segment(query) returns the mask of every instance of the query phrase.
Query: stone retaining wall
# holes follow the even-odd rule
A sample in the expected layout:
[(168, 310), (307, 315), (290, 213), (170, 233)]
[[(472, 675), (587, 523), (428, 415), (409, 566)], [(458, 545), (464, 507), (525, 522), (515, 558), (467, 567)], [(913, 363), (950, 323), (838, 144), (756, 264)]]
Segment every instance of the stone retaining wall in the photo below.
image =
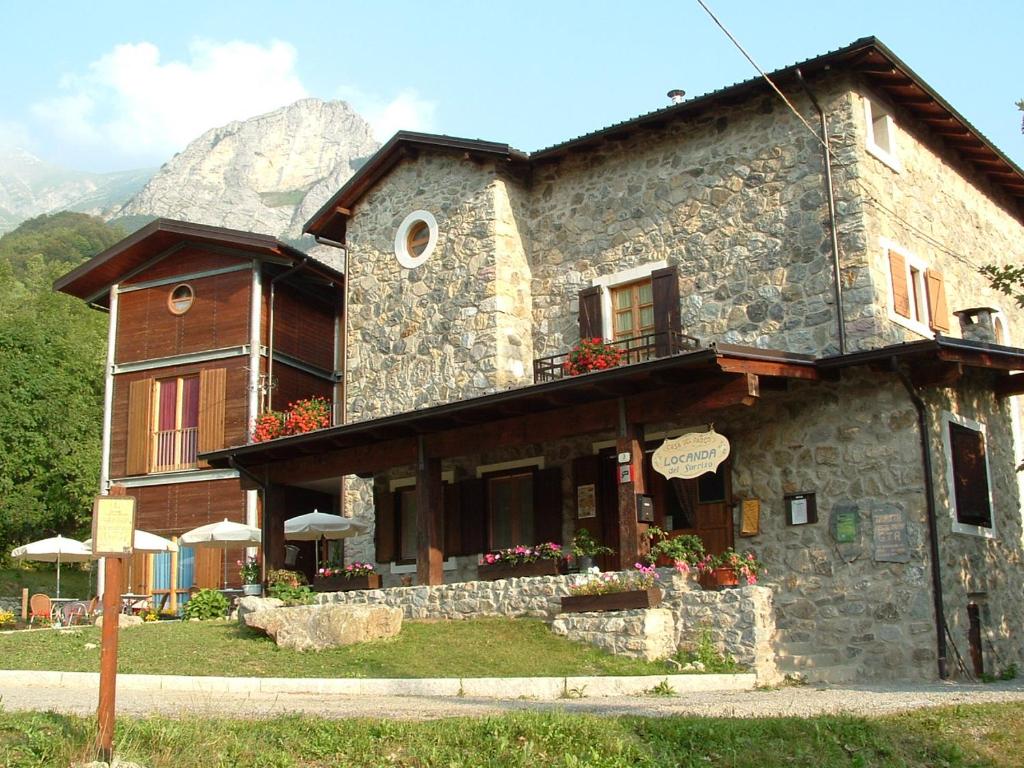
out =
[(0, 611), (11, 611), (16, 617), (20, 617), (21, 611), (21, 597), (15, 598), (0, 597)]
[[(760, 683), (772, 683), (778, 678), (771, 642), (775, 629), (771, 590), (758, 586), (703, 592), (689, 577), (680, 576), (670, 569), (660, 569), (663, 606), (672, 612), (675, 645), (697, 642), (703, 632), (710, 631), (713, 642), (722, 653), (731, 654), (738, 662), (755, 670)], [(552, 620), (561, 612), (560, 598), (569, 594), (569, 587), (588, 578), (575, 574), (560, 576), (517, 578), (491, 582), (476, 581), (434, 586), (420, 586), (319, 594), (317, 598), (320, 603), (381, 604), (402, 608), (406, 619), (440, 618), (463, 619), (491, 616), (534, 617)]]
[(664, 659), (674, 654), (677, 647), (675, 625), (672, 611), (665, 608), (599, 612), (563, 613), (554, 618), (552, 632), (577, 642), (585, 642), (610, 653), (651, 661)]

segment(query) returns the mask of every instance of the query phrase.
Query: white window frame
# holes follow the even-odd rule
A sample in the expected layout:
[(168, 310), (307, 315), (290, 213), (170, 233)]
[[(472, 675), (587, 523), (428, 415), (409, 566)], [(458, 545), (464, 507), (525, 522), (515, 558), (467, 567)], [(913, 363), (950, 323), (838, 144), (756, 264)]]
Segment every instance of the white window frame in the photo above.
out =
[[(927, 289), (927, 279), (928, 263), (916, 255), (896, 243), (881, 237), (880, 242), (884, 256), (884, 265), (886, 278), (888, 302), (888, 315), (890, 320), (916, 333), (928, 338), (934, 338), (935, 333), (930, 326), (930, 310)], [(922, 309), (923, 316), (921, 320), (905, 317), (896, 312), (891, 270), (890, 251), (894, 251), (904, 257), (905, 267), (905, 277), (908, 288), (909, 299), (912, 303), (914, 298), (912, 269), (916, 270), (918, 275), (917, 286), (919, 294), (923, 298)]]
[[(996, 538), (996, 512), (992, 491), (991, 464), (988, 448), (987, 432), (983, 423), (943, 410), (941, 420), (943, 445), (945, 456), (946, 480), (948, 499), (948, 505), (953, 532), (956, 533), (990, 539)], [(980, 433), (985, 447), (985, 458), (986, 478), (991, 518), (991, 527), (987, 527), (962, 523), (957, 520), (956, 499), (953, 460), (949, 426), (951, 423)]]
[[(903, 169), (902, 164), (898, 156), (895, 125), (890, 111), (878, 102), (869, 97), (863, 97), (866, 134), (866, 151), (897, 173), (902, 173)], [(876, 119), (884, 133), (883, 137), (876, 136)]]
[[(408, 214), (400, 224), (396, 233), (394, 245), (396, 258), (401, 266), (407, 269), (414, 269), (428, 260), (434, 251), (438, 241), (438, 227), (436, 219), (433, 214), (425, 210), (417, 210)], [(412, 228), (422, 221), (428, 227), (429, 237), (427, 245), (421, 254), (417, 255), (409, 252), (408, 247), (408, 237)]]
[(614, 319), (611, 295), (612, 288), (643, 280), (651, 277), (654, 271), (669, 266), (665, 259), (645, 264), (593, 279), (591, 285), (601, 288), (601, 300), (602, 334), (606, 342), (614, 339)]

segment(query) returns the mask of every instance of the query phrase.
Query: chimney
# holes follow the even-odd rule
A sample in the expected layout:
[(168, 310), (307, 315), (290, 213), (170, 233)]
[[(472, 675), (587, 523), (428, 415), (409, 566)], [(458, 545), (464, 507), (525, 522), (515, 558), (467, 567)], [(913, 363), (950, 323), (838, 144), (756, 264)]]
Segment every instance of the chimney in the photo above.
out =
[(996, 343), (996, 336), (993, 317), (997, 310), (990, 307), (974, 307), (953, 312), (959, 319), (962, 339), (991, 343)]
[(679, 104), (683, 102), (685, 97), (685, 91), (680, 89), (673, 89), (668, 92), (667, 95), (673, 105)]

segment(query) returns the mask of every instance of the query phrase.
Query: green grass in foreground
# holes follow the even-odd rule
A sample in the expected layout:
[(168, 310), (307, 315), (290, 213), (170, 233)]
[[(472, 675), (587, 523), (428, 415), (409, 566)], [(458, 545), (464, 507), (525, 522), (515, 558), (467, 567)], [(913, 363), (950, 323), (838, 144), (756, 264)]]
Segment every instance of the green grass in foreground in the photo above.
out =
[[(0, 597), (21, 597), (22, 589), (27, 587), (31, 595), (40, 592), (52, 596), (56, 595), (56, 565), (47, 563), (39, 563), (20, 567), (0, 568)], [(83, 570), (78, 565), (64, 564), (61, 570), (61, 595), (66, 597), (87, 598), (89, 591), (89, 573)]]
[[(119, 671), (126, 673), (282, 677), (384, 677), (388, 678), (666, 674), (666, 666), (617, 657), (554, 635), (540, 620), (494, 618), (460, 621), (405, 621), (399, 637), (306, 654), (279, 648), (269, 638), (230, 622), (169, 622), (126, 629), (119, 634)], [(1, 668), (71, 671), (98, 671), (99, 648), (86, 649), (86, 643), (99, 644), (99, 629), (92, 627), (80, 630), (19, 632), (0, 636), (0, 664)]]
[[(419, 722), (353, 720), (337, 721), (295, 717), (256, 721), (184, 719), (119, 720), (116, 747), (119, 757), (155, 768), (239, 767), (286, 768), (291, 766), (365, 768), (376, 766), (472, 766), (650, 768), (658, 766), (752, 768), (774, 766), (826, 768), (853, 767), (950, 768), (1020, 766), (1024, 747), (1024, 704), (1002, 704), (935, 709), (878, 718), (823, 716), (814, 718), (738, 719), (600, 717), (559, 713), (525, 714)], [(0, 756), (5, 755), (8, 768), (63, 766), (92, 757), (94, 720), (48, 714), (0, 714)]]

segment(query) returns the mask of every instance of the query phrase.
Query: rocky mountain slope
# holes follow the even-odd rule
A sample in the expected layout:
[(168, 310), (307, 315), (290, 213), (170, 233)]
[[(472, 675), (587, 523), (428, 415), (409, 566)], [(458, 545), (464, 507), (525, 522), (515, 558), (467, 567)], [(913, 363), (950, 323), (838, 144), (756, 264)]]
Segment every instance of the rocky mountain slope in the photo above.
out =
[(12, 230), (22, 221), (42, 214), (65, 210), (79, 211), (96, 215), (122, 203), (141, 189), (154, 173), (154, 168), (111, 173), (90, 173), (71, 170), (45, 162), (21, 148), (0, 153), (0, 233)]
[(116, 218), (162, 216), (293, 238), (300, 236), (302, 224), (327, 200), (378, 147), (369, 124), (345, 102), (304, 99), (272, 112), (209, 130), (164, 165), (139, 193), (109, 215)]

